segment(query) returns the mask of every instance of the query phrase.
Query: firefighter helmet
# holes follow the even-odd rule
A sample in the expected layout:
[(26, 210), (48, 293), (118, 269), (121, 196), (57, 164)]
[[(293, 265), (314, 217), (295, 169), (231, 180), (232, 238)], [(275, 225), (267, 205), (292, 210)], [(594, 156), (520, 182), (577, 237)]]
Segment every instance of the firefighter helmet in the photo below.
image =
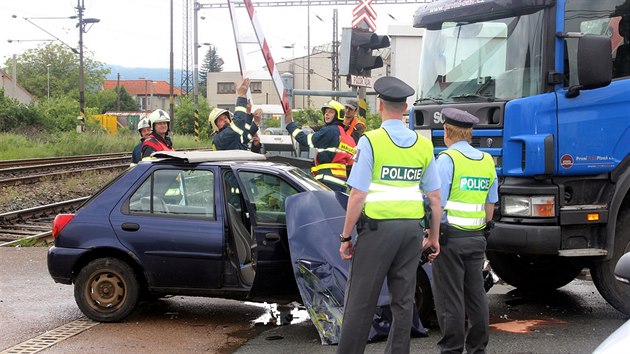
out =
[(339, 102), (335, 100), (330, 100), (323, 105), (321, 109), (322, 110), (322, 114), (325, 115), (326, 109), (329, 108), (335, 110), (336, 114), (336, 119), (342, 121), (344, 120), (344, 105)]
[(154, 127), (155, 124), (161, 122), (165, 122), (170, 124), (170, 117), (168, 113), (163, 110), (159, 109), (157, 109), (150, 114), (148, 118), (151, 125), (152, 130), (155, 130)]
[(151, 128), (151, 126), (148, 118), (145, 117), (145, 118), (140, 119), (137, 125), (137, 129), (140, 133), (142, 129), (147, 128)]
[(209, 115), (209, 122), (212, 127), (213, 132), (217, 132), (220, 130), (219, 129), (216, 124), (216, 121), (221, 115), (226, 114), (230, 120), (231, 122), (232, 118), (232, 113), (225, 109), (218, 108), (214, 108)]

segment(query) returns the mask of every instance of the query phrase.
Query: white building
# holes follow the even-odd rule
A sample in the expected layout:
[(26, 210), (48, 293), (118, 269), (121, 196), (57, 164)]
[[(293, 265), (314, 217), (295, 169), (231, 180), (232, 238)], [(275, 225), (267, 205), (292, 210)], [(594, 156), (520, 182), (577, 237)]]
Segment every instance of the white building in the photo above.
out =
[(3, 89), (5, 97), (8, 97), (14, 99), (23, 104), (29, 104), (36, 100), (30, 93), (16, 82), (8, 73), (1, 69), (0, 70), (0, 89)]

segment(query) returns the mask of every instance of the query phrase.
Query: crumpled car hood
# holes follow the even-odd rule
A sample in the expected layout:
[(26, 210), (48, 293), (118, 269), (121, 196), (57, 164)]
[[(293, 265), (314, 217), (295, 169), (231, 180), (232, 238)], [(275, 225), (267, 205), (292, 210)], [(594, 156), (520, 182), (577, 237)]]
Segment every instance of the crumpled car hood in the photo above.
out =
[[(320, 336), (322, 344), (338, 344), (343, 316), (344, 294), (349, 271), (350, 262), (342, 260), (339, 254), (339, 234), (343, 227), (348, 196), (342, 193), (329, 191), (316, 191), (296, 194), (286, 199), (288, 241), (295, 278), (305, 307)], [(387, 338), (391, 316), (387, 287), (384, 285), (382, 289), (369, 337), (370, 342)], [(412, 331), (414, 336), (426, 336), (426, 331), (415, 313)]]

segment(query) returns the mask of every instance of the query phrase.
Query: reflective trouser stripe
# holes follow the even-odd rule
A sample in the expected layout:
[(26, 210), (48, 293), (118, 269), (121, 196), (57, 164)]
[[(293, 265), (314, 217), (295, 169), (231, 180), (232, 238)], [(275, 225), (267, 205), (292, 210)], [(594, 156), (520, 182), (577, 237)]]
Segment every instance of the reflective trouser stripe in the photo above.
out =
[(322, 180), (330, 182), (344, 186), (346, 185), (346, 182), (343, 180), (329, 175), (319, 174), (313, 177), (318, 180)]
[(480, 212), (485, 210), (485, 205), (483, 204), (464, 203), (462, 202), (452, 201), (448, 200), (444, 208), (445, 210), (449, 210), (467, 212)]
[(447, 220), (449, 224), (457, 226), (483, 226), (486, 222), (485, 218), (472, 218), (458, 217), (450, 215), (447, 215)]
[(334, 163), (324, 163), (326, 164), (322, 164), (312, 167), (311, 170), (312, 173), (316, 173), (318, 171), (325, 169), (330, 169), (333, 173), (334, 174), (339, 177), (347, 177), (346, 167), (344, 164)]

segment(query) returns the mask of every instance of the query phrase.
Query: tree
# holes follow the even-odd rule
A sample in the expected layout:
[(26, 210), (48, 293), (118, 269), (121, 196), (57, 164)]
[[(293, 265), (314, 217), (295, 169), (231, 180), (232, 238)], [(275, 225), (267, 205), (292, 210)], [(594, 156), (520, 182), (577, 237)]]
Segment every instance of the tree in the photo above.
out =
[[(72, 95), (78, 98), (79, 56), (63, 45), (55, 43), (49, 43), (26, 51), (17, 57), (17, 77), (19, 84), (35, 96), (41, 99), (47, 97), (48, 89), (48, 71), (50, 74), (50, 91), (51, 97), (60, 97), (66, 95)], [(103, 64), (94, 60), (88, 55), (84, 55), (84, 80), (86, 90), (96, 90), (101, 85), (109, 71)], [(6, 70), (12, 73), (13, 68), (8, 59), (5, 63)]]
[(199, 84), (199, 89), (202, 96), (206, 97), (207, 89), (207, 72), (222, 72), (223, 60), (218, 54), (215, 46), (210, 45), (208, 50), (204, 58), (199, 75), (200, 79)]
[(109, 90), (104, 90), (92, 93), (90, 91), (86, 96), (86, 104), (91, 107), (97, 107), (99, 112), (102, 114), (109, 111), (138, 111), (139, 109), (138, 104), (127, 92), (124, 87), (121, 87), (120, 92), (120, 108), (118, 110), (116, 93), (118, 88), (116, 87)]

